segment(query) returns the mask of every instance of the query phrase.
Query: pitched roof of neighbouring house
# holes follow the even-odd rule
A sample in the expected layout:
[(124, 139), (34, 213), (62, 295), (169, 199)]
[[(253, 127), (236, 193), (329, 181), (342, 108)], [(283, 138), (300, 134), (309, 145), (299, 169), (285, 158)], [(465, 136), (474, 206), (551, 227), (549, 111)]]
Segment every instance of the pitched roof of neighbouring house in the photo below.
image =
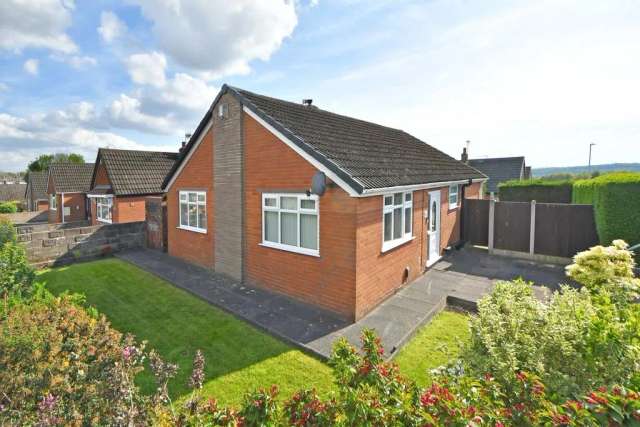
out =
[(31, 191), (31, 196), (33, 200), (48, 199), (47, 192), (47, 185), (48, 171), (40, 171), (38, 172), (29, 172), (28, 176), (27, 191)]
[(255, 114), (336, 175), (357, 193), (362, 194), (372, 190), (398, 186), (417, 185), (449, 181), (486, 178), (482, 173), (455, 159), (401, 130), (337, 114), (317, 108), (260, 95), (241, 89), (225, 85), (202, 120), (165, 181), (166, 185), (195, 144), (211, 117), (213, 108), (221, 96), (228, 92), (237, 98), (243, 106)]
[(488, 192), (498, 192), (498, 184), (507, 181), (522, 178), (525, 165), (525, 158), (521, 156), (519, 157), (489, 158), (481, 159), (469, 159), (469, 165), (482, 172), (489, 177), (486, 188)]
[(101, 148), (98, 153), (96, 164), (104, 163), (114, 195), (137, 195), (163, 193), (162, 183), (178, 157), (178, 153), (111, 149)]
[(49, 178), (53, 180), (55, 193), (76, 192), (84, 193), (88, 192), (90, 188), (94, 165), (93, 163), (68, 163), (53, 163), (49, 168)]
[(19, 183), (6, 184), (2, 183), (0, 186), (0, 202), (9, 201), (20, 201), (25, 199), (25, 192), (27, 184)]

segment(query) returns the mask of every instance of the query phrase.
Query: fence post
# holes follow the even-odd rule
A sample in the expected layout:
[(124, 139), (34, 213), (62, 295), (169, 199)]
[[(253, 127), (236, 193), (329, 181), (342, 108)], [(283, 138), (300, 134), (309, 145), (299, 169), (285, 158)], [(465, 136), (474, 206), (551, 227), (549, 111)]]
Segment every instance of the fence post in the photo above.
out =
[(531, 207), (530, 230), (530, 244), (529, 251), (530, 255), (534, 255), (535, 251), (535, 229), (536, 207), (536, 201), (532, 199), (531, 203)]
[(489, 210), (489, 214), (488, 237), (488, 248), (490, 253), (494, 248), (494, 232), (495, 210), (495, 199), (492, 197), (490, 201)]

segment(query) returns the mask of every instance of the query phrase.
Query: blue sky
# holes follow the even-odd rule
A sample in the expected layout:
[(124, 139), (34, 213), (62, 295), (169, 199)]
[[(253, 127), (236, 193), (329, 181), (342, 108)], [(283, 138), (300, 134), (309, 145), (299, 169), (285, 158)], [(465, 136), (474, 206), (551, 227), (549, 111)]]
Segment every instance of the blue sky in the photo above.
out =
[(223, 82), (296, 102), (309, 97), (321, 108), (400, 128), (458, 158), (465, 141), (471, 139), (471, 157), (524, 155), (534, 167), (586, 164), (589, 142), (595, 142), (594, 163), (640, 161), (640, 19), (640, 4), (636, 1), (416, 1), (300, 0), (296, 1), (156, 0), (95, 1), (47, 0), (24, 2), (4, 0), (0, 4), (0, 170), (22, 170), (38, 153), (79, 151), (92, 161), (98, 147), (176, 150), (185, 132), (193, 131)]

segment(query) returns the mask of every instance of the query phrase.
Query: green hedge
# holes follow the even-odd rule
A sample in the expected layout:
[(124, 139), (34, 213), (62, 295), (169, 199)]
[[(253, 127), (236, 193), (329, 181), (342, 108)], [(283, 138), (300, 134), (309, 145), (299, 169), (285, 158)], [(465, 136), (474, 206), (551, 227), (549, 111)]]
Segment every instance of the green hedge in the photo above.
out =
[(572, 199), (572, 181), (566, 180), (552, 181), (554, 180), (532, 179), (534, 180), (513, 181), (509, 181), (499, 184), (499, 197), (500, 201), (529, 202), (532, 200), (542, 203), (571, 203)]
[(9, 213), (15, 213), (18, 211), (18, 207), (16, 202), (12, 201), (8, 201), (6, 202), (1, 202), (0, 205), (0, 213), (8, 214)]
[(603, 175), (597, 178), (575, 181), (573, 188), (573, 203), (594, 205), (597, 230), (601, 244), (607, 245), (616, 239), (622, 239), (631, 245), (640, 244), (640, 173), (626, 172), (620, 172)]

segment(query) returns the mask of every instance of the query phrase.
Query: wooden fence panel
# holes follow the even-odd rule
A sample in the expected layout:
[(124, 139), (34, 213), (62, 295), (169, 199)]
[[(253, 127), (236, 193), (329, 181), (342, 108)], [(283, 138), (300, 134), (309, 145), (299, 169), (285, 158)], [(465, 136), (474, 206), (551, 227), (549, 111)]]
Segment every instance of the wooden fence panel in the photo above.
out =
[(529, 252), (531, 208), (531, 204), (523, 202), (495, 202), (495, 209), (494, 236), (494, 248), (522, 252)]
[(553, 204), (539, 203), (536, 208), (535, 253), (563, 257), (571, 257), (577, 253), (599, 243), (596, 230), (593, 206), (587, 205)]
[(489, 200), (465, 199), (463, 203), (463, 216), (464, 220), (463, 233), (464, 234), (463, 239), (471, 244), (481, 246), (488, 246), (488, 234), (489, 208), (490, 202)]

